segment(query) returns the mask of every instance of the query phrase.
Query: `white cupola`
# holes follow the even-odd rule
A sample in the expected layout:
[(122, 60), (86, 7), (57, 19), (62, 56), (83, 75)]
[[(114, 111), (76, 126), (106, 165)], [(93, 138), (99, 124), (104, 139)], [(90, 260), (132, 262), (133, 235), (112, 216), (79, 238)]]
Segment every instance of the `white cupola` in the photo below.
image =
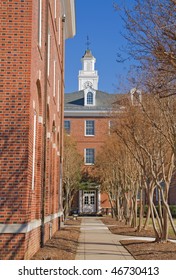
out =
[(98, 89), (98, 82), (99, 76), (98, 78), (98, 73), (95, 69), (95, 64), (96, 60), (89, 49), (88, 48), (85, 52), (85, 53), (81, 60), (82, 62), (82, 70), (79, 71), (78, 80), (78, 90), (83, 90), (88, 87), (90, 87), (96, 90)]

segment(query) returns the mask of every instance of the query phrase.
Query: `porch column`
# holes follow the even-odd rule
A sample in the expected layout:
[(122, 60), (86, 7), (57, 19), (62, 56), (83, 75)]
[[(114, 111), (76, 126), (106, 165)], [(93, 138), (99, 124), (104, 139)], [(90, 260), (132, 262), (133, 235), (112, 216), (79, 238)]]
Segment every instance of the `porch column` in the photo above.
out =
[(101, 193), (99, 189), (98, 188), (97, 202), (97, 211), (98, 213), (101, 209)]
[(83, 191), (81, 190), (79, 190), (79, 213), (82, 213), (83, 211)]

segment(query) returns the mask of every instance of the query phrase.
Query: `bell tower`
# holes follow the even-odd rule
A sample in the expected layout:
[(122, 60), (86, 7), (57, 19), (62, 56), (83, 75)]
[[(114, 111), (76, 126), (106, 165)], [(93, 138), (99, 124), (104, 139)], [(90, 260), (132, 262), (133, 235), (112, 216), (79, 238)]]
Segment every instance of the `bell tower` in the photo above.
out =
[(86, 50), (84, 55), (81, 60), (82, 64), (82, 70), (79, 71), (78, 80), (78, 90), (82, 90), (88, 87), (90, 87), (96, 90), (98, 89), (98, 79), (99, 81), (98, 73), (95, 69), (95, 65), (96, 61), (95, 57), (93, 56), (89, 48), (90, 43), (89, 42), (87, 38), (87, 50)]

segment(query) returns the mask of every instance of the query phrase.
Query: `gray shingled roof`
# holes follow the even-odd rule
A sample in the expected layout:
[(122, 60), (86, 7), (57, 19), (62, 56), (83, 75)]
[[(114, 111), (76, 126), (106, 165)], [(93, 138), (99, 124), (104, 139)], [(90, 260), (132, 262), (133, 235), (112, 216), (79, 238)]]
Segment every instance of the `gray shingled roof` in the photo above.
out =
[(65, 112), (68, 111), (90, 111), (88, 110), (95, 111), (110, 111), (114, 102), (115, 102), (117, 98), (117, 94), (110, 94), (97, 90), (96, 93), (96, 101), (95, 106), (84, 106), (84, 92), (82, 89), (81, 91), (70, 93), (66, 93), (64, 97), (65, 99)]

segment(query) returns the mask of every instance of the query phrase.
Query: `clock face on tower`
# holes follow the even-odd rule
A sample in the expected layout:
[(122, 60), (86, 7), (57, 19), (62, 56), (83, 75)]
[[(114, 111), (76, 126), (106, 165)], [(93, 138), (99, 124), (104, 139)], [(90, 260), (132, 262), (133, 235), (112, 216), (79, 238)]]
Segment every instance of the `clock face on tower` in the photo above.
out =
[(88, 81), (84, 83), (84, 88), (86, 88), (91, 87), (92, 89), (93, 84), (89, 81)]

